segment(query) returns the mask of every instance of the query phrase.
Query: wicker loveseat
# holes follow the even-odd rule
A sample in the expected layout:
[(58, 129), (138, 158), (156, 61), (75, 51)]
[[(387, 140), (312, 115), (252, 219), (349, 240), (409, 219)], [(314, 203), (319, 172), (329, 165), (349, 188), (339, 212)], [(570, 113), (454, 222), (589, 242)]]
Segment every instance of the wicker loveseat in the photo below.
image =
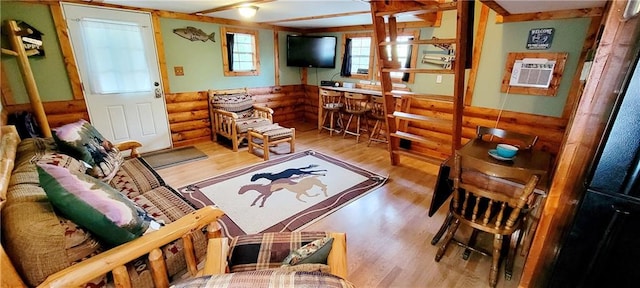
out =
[(233, 152), (237, 151), (241, 142), (246, 139), (247, 133), (250, 128), (254, 128), (272, 124), (274, 111), (270, 108), (256, 105), (246, 89), (234, 89), (232, 90), (208, 90), (213, 142), (217, 141), (217, 137), (220, 136), (231, 140)]
[[(102, 286), (112, 281), (119, 287), (164, 287), (172, 278), (187, 274), (196, 275), (198, 262), (204, 260), (207, 248), (207, 238), (220, 236), (212, 232), (207, 235), (203, 228), (215, 222), (224, 213), (210, 206), (196, 210), (174, 192), (143, 159), (135, 157), (125, 160), (109, 184), (155, 218), (166, 223), (164, 227), (121, 245), (113, 247), (106, 245), (91, 233), (62, 216), (49, 200), (39, 181), (39, 174), (35, 163), (45, 163), (72, 170), (81, 165), (78, 161), (60, 152), (52, 138), (40, 138), (20, 140), (13, 126), (3, 126), (1, 135), (0, 198), (2, 229), (1, 264), (2, 270), (0, 282), (1, 287), (41, 286), (52, 287), (75, 287), (91, 283), (93, 287)], [(128, 143), (118, 147), (133, 148), (134, 156), (136, 144)]]

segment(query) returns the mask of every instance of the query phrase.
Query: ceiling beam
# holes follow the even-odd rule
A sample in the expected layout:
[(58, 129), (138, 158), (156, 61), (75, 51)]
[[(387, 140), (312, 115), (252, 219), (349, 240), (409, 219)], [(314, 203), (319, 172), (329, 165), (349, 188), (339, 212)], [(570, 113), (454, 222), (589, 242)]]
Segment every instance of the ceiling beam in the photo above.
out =
[(595, 8), (575, 9), (569, 10), (565, 10), (533, 13), (513, 14), (506, 16), (496, 15), (496, 23), (520, 22), (525, 21), (555, 20), (562, 19), (582, 18), (587, 17), (599, 17), (603, 15), (604, 8), (600, 7)]
[(493, 10), (498, 14), (503, 16), (507, 16), (511, 15), (510, 13), (494, 0), (480, 0), (483, 4), (487, 6)]
[(295, 18), (284, 19), (272, 21), (265, 22), (261, 22), (261, 23), (266, 24), (270, 24), (286, 22), (301, 21), (310, 20), (314, 20), (330, 18), (342, 17), (356, 15), (364, 14), (368, 14), (371, 12), (368, 10), (364, 11), (347, 12), (343, 13), (331, 14), (312, 16)]
[(210, 9), (190, 13), (196, 15), (206, 14), (223, 11), (235, 9), (241, 6), (249, 5), (254, 4), (259, 4), (271, 2), (276, 1), (274, 0), (246, 0), (248, 1), (243, 1)]

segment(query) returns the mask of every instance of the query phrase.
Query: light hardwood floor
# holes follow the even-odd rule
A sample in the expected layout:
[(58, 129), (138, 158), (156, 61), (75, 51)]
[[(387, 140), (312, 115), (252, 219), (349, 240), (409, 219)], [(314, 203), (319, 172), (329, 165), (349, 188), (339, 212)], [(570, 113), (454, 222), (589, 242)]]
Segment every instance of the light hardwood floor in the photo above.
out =
[[(452, 243), (440, 263), (433, 261), (437, 247), (430, 244), (431, 239), (441, 225), (447, 210), (445, 205), (431, 218), (427, 215), (438, 170), (438, 166), (408, 158), (401, 158), (401, 165), (391, 166), (385, 144), (373, 144), (368, 147), (364, 136), (357, 145), (354, 137), (349, 135), (344, 139), (340, 136), (329, 137), (326, 131), (319, 134), (312, 124), (301, 123), (293, 125), (296, 129), (296, 152), (311, 149), (327, 154), (377, 173), (389, 176), (389, 181), (382, 187), (369, 193), (309, 226), (304, 230), (333, 231), (346, 232), (347, 238), (349, 280), (359, 287), (488, 287), (489, 270), (491, 258), (473, 252), (468, 262), (462, 259), (462, 248)], [(173, 187), (178, 188), (223, 173), (262, 162), (262, 158), (248, 153), (246, 146), (235, 153), (229, 148), (213, 142), (206, 142), (194, 145), (208, 155), (207, 159), (158, 170), (159, 174)], [(505, 280), (502, 266), (497, 287), (517, 287), (521, 273), (522, 257), (517, 257), (512, 281)], [(493, 239), (491, 235), (480, 235), (478, 242), (488, 249)], [(456, 237), (462, 240), (469, 235), (469, 231), (462, 226)], [(271, 159), (279, 157), (271, 153)]]

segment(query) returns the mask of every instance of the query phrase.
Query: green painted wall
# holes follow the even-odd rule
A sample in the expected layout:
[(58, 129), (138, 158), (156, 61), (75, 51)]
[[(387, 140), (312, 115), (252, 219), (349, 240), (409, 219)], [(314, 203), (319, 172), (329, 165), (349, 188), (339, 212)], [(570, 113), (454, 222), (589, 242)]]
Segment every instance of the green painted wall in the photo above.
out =
[[(42, 101), (65, 101), (73, 99), (73, 95), (64, 63), (53, 21), (48, 5), (43, 5), (18, 2), (9, 2), (3, 1), (0, 3), (1, 17), (2, 21), (9, 20), (21, 20), (29, 24), (44, 34), (43, 39), (43, 44), (45, 52), (45, 57), (35, 56), (29, 57), (30, 65), (34, 75)], [(29, 103), (29, 101), (16, 58), (15, 56), (2, 55), (2, 64), (5, 72), (16, 103), (20, 104)], [(10, 44), (3, 34), (1, 46), (4, 48), (10, 48)]]
[[(485, 44), (479, 65), (478, 75), (472, 105), (482, 107), (498, 109), (504, 104), (504, 110), (551, 116), (561, 116), (584, 40), (590, 22), (588, 18), (546, 21), (537, 21), (495, 24), (495, 13), (491, 12), (488, 23)], [(259, 29), (261, 70), (259, 76), (224, 77), (222, 70), (222, 59), (219, 24), (162, 18), (160, 22), (164, 45), (165, 58), (169, 76), (169, 85), (171, 93), (247, 87), (263, 87), (275, 85), (273, 30)], [(556, 28), (551, 49), (541, 52), (568, 52), (569, 55), (557, 97), (508, 94), (499, 92), (508, 52), (526, 52), (526, 37), (531, 28)], [(70, 100), (72, 95), (48, 6), (33, 4), (2, 1), (1, 5), (2, 19), (14, 18), (26, 21), (45, 33), (45, 45), (47, 56), (41, 59), (30, 59), (43, 101)], [(436, 83), (436, 75), (418, 74), (415, 83), (407, 85), (415, 92), (448, 95), (453, 95), (453, 76), (444, 74), (442, 83)], [(316, 68), (307, 68), (307, 84), (318, 86), (321, 80), (356, 81), (338, 76), (342, 60), (342, 33), (321, 33), (338, 37), (336, 69)], [(287, 32), (280, 32), (278, 37), (280, 58), (280, 85), (295, 85), (301, 83), (301, 68), (286, 66), (286, 38)], [(420, 29), (421, 40), (433, 37), (446, 38), (455, 37), (455, 12), (444, 12), (441, 27)], [(15, 61), (8, 56), (3, 56), (2, 60), (14, 94), (18, 103), (28, 103)], [(173, 29), (194, 26), (208, 33), (216, 32), (216, 42), (189, 41), (173, 33)], [(174, 76), (173, 66), (184, 66), (185, 76)], [(422, 44), (417, 55), (422, 57), (424, 50), (434, 49)], [(435, 68), (435, 66), (419, 63), (419, 68)], [(476, 22), (479, 17), (480, 4), (476, 6)]]
[[(590, 21), (589, 18), (558, 20), (520, 22), (501, 24), (495, 24), (496, 13), (492, 11), (490, 14), (473, 97), (472, 106), (500, 109), (504, 103), (504, 110), (556, 117), (561, 117), (564, 107), (578, 63), (579, 58)], [(536, 28), (555, 28), (555, 35), (550, 49), (539, 52), (565, 52), (569, 53), (557, 96), (552, 97), (546, 96), (522, 95), (501, 93), (500, 88), (506, 64), (506, 58), (509, 52), (536, 52), (538, 51), (526, 49), (527, 36), (530, 30)], [(436, 83), (437, 74), (423, 74), (416, 74), (415, 82), (407, 85), (415, 92), (420, 93), (442, 95), (453, 95), (453, 86), (454, 76), (450, 74), (442, 74), (442, 83)], [(444, 11), (441, 27), (427, 28), (421, 28), (420, 39), (441, 38), (454, 38), (456, 33), (456, 13), (452, 11)], [(337, 61), (335, 69), (309, 69), (308, 84), (316, 85), (321, 80), (328, 80), (333, 76), (339, 73), (342, 60), (342, 33), (330, 33), (322, 35), (330, 35), (337, 36), (339, 40)], [(439, 51), (431, 45), (420, 45), (418, 57), (422, 57), (425, 51)], [(417, 68), (438, 69), (437, 65), (423, 64), (418, 60)], [(334, 80), (353, 82), (357, 80), (335, 76)], [(480, 15), (480, 5), (476, 5), (476, 11), (475, 15), (476, 25)]]
[[(576, 71), (580, 54), (590, 22), (589, 18), (506, 23), (502, 24), (495, 24), (495, 12), (491, 12), (489, 18), (484, 46), (477, 76), (476, 87), (473, 98), (472, 105), (482, 107), (495, 108), (499, 109), (503, 104), (505, 110), (560, 117), (563, 111), (573, 77)], [(557, 95), (553, 97), (528, 95), (508, 94), (500, 92), (500, 86), (504, 75), (507, 53), (512, 52), (536, 52), (536, 50), (526, 50), (527, 36), (530, 30), (535, 28), (555, 28), (555, 32), (550, 49), (546, 50), (539, 50), (539, 52), (568, 52), (568, 57)]]
[[(244, 76), (224, 77), (222, 65), (222, 50), (220, 38), (220, 24), (175, 19), (161, 18), (160, 21), (162, 37), (164, 42), (165, 56), (169, 77), (170, 92), (175, 93), (179, 92), (202, 91), (210, 89), (225, 89), (245, 87), (251, 88), (271, 86), (275, 85), (274, 36), (272, 30), (259, 29), (259, 35), (260, 75), (254, 76)], [(174, 29), (187, 27), (192, 26), (200, 29), (208, 34), (215, 32), (216, 42), (191, 41), (173, 33)], [(281, 85), (300, 84), (298, 68), (286, 67), (286, 58), (280, 57), (280, 63)], [(286, 53), (286, 33), (279, 33), (279, 41), (280, 53)], [(184, 76), (174, 76), (174, 66), (182, 66), (184, 70)]]

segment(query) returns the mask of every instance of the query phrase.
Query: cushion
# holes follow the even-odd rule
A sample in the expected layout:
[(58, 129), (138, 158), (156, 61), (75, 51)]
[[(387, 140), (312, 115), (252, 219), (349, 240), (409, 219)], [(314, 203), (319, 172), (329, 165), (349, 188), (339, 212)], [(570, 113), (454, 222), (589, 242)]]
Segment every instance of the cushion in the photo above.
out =
[(229, 268), (231, 272), (236, 272), (278, 268), (282, 266), (282, 262), (292, 251), (320, 238), (324, 238), (328, 236), (326, 232), (301, 231), (303, 232), (272, 232), (238, 236), (232, 238), (230, 243), (231, 249), (229, 253)]
[(253, 100), (249, 94), (243, 93), (238, 93), (236, 94), (216, 94), (212, 97), (211, 102), (213, 108), (236, 113), (239, 118), (245, 118), (253, 116)]
[(111, 142), (107, 140), (88, 122), (84, 120), (81, 120), (53, 129), (53, 136), (59, 148), (64, 152), (79, 160), (86, 162), (91, 168), (89, 174), (104, 181), (108, 181), (112, 179), (124, 160), (120, 152)]
[(239, 133), (246, 133), (249, 129), (250, 128), (254, 128), (272, 124), (271, 120), (267, 119), (268, 118), (254, 117), (248, 117), (250, 118), (239, 119), (236, 121), (237, 131)]
[(160, 226), (140, 208), (108, 185), (90, 176), (83, 174), (75, 174), (64, 168), (46, 164), (38, 164), (38, 170), (40, 182), (52, 204), (66, 217), (75, 223), (86, 228), (107, 244), (117, 246), (141, 236), (151, 226)]
[(132, 158), (124, 161), (120, 168), (108, 184), (130, 199), (143, 194), (146, 192), (161, 186), (165, 185), (164, 181), (150, 165), (142, 158)]
[(332, 247), (333, 238), (329, 237), (319, 239), (315, 240), (297, 249), (292, 251), (283, 261), (283, 265), (311, 264), (326, 264), (328, 255)]
[(211, 275), (187, 279), (174, 283), (171, 287), (176, 288), (185, 287), (215, 287), (219, 288), (250, 287), (308, 287), (339, 288), (355, 287), (352, 283), (335, 275), (317, 272), (303, 272), (305, 271), (292, 272), (276, 270), (265, 270), (261, 271), (252, 271), (236, 273)]

